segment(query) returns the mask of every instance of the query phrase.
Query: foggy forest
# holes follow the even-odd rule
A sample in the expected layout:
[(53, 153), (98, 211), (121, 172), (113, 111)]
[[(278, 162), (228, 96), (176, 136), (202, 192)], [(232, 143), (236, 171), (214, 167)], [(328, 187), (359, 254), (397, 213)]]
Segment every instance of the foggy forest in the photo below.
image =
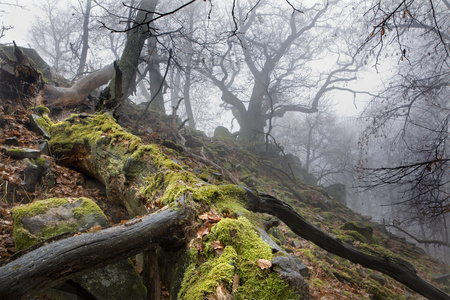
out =
[(227, 0), (59, 0), (0, 0), (0, 269), (0, 299), (450, 299), (450, 160), (447, 148), (450, 114), (450, 1), (446, 0)]

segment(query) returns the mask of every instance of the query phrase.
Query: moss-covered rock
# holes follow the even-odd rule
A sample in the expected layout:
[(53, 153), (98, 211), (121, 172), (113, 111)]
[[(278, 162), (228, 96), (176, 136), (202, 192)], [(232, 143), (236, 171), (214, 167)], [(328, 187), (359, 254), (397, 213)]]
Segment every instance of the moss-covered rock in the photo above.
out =
[(91, 200), (87, 198), (79, 198), (70, 200), (63, 198), (53, 198), (39, 201), (22, 206), (14, 207), (12, 210), (14, 221), (14, 240), (17, 250), (21, 250), (29, 247), (36, 243), (57, 235), (68, 232), (75, 232), (80, 230), (87, 229), (95, 225), (107, 226), (108, 222), (106, 217), (99, 207)]
[(215, 129), (214, 134), (214, 138), (225, 140), (235, 140), (235, 138), (226, 127), (220, 126), (219, 126)]
[(349, 232), (347, 234), (362, 242), (370, 244), (375, 243), (375, 239), (373, 235), (373, 228), (370, 226), (360, 225), (355, 222), (345, 222), (341, 227), (341, 229), (346, 230)]
[[(268, 269), (261, 269), (258, 265), (258, 259), (272, 260), (272, 252), (270, 246), (261, 239), (250, 222), (244, 216), (237, 219), (222, 219), (203, 240), (203, 252), (199, 252), (194, 246), (191, 250), (191, 262), (185, 274), (182, 286), (178, 297), (182, 299), (204, 299), (209, 296), (217, 295), (218, 291), (230, 295), (235, 299), (299, 299), (300, 295), (296, 294), (277, 273), (273, 273)], [(213, 242), (219, 242), (224, 245), (223, 251), (214, 250)]]

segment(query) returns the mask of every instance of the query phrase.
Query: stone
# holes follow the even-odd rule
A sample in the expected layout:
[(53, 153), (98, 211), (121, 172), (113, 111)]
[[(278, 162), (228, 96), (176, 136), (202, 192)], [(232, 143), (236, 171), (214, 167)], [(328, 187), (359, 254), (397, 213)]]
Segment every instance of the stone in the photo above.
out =
[(48, 125), (46, 128), (45, 124), (47, 124), (47, 121), (42, 117), (38, 115), (34, 114), (32, 114), (29, 119), (30, 119), (30, 127), (32, 131), (43, 136), (47, 139), (50, 139), (51, 135), (50, 134)]
[(293, 248), (294, 247), (297, 248), (302, 248), (302, 244), (298, 241), (297, 240), (293, 240), (291, 244)]
[(51, 155), (49, 154), (51, 154), (49, 145), (47, 141), (39, 141), (38, 144), (39, 144), (39, 148), (42, 154), (49, 156)]
[(46, 170), (50, 167), (51, 163), (46, 159), (40, 158), (38, 160), (39, 166), (35, 160), (29, 159), (24, 159), (25, 164), (26, 166), (24, 170), (20, 174), (22, 180), (24, 184), (24, 188), (29, 192), (34, 192), (37, 186), (41, 184), (43, 175)]
[(245, 175), (240, 178), (240, 181), (244, 182), (247, 186), (251, 188), (252, 187), (256, 187), (258, 184), (257, 178), (255, 176), (251, 175)]
[(278, 252), (282, 253), (282, 257), (287, 258), (290, 260), (290, 264), (295, 264), (298, 269), (298, 272), (304, 277), (309, 277), (309, 271), (308, 267), (301, 262), (298, 258), (290, 256), (290, 255), (277, 244), (273, 241), (271, 237), (262, 229), (258, 228), (261, 237), (272, 249), (272, 253), (276, 253)]
[(343, 184), (339, 183), (335, 183), (324, 188), (327, 193), (335, 200), (339, 202), (344, 205), (347, 205), (346, 196), (346, 186)]
[(375, 241), (374, 237), (373, 236), (373, 228), (369, 226), (360, 225), (355, 223), (356, 222), (345, 222), (341, 227), (341, 229), (351, 231), (355, 231), (360, 234), (366, 239), (368, 243), (374, 243)]
[(27, 158), (36, 159), (40, 156), (41, 152), (40, 150), (25, 148), (8, 148), (10, 149), (6, 149), (5, 153), (6, 155), (16, 159), (20, 159)]
[(193, 173), (197, 175), (199, 175), (199, 174), (203, 173), (202, 169), (198, 168), (199, 167), (194, 167), (192, 170)]
[(450, 282), (450, 274), (432, 274), (433, 279), (438, 283), (443, 283)]
[(235, 140), (235, 138), (226, 127), (220, 126), (219, 126), (215, 129), (214, 134), (214, 138), (218, 139), (227, 140)]
[(381, 285), (384, 286), (386, 283), (386, 281), (384, 277), (378, 274), (372, 273), (374, 274), (370, 274), (369, 277), (377, 282)]
[(131, 261), (128, 258), (117, 263), (111, 264), (99, 269), (71, 279), (99, 300), (107, 300), (111, 299), (124, 300), (131, 299), (142, 300), (146, 300), (147, 291), (141, 280), (137, 271)]
[(14, 146), (19, 146), (19, 142), (17, 138), (18, 137), (9, 137), (11, 138), (6, 138), (4, 143), (5, 145)]
[(275, 257), (272, 261), (272, 269), (279, 274), (280, 278), (284, 280), (296, 293), (296, 294), (301, 296), (301, 299), (310, 299), (309, 287), (308, 283), (304, 279), (300, 272), (299, 266), (292, 257)]

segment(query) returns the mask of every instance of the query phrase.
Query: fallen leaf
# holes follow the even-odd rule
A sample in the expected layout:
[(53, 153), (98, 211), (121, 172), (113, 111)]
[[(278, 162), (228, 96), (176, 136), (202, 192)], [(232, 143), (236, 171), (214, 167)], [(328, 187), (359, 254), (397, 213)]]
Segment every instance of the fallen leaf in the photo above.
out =
[(235, 293), (237, 290), (239, 286), (239, 276), (238, 274), (234, 274), (233, 278), (232, 293)]
[(91, 227), (88, 232), (92, 233), (95, 232), (99, 231), (103, 228), (99, 225), (94, 225), (96, 226)]
[(212, 245), (214, 250), (223, 249), (225, 245), (220, 241), (215, 241), (211, 242)]
[(269, 260), (263, 259), (258, 259), (257, 262), (258, 266), (262, 269), (264, 270), (265, 269), (269, 269), (272, 265), (272, 264)]

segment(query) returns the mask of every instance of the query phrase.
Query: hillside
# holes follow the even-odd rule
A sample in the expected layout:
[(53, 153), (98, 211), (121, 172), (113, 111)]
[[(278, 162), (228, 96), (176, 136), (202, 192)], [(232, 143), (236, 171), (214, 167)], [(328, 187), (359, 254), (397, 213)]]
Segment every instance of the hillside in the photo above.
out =
[[(419, 276), (448, 293), (450, 289), (448, 277), (450, 268), (425, 254), (423, 250), (386, 231), (382, 225), (371, 222), (369, 217), (359, 215), (333, 199), (322, 188), (305, 185), (301, 180), (301, 170), (294, 157), (284, 155), (279, 147), (274, 146), (266, 153), (264, 145), (248, 145), (244, 147), (235, 141), (233, 136), (222, 128), (218, 128), (213, 138), (196, 131), (184, 131), (185, 146), (179, 145), (180, 135), (174, 129), (174, 120), (171, 116), (160, 119), (150, 115), (138, 124), (132, 123), (142, 108), (129, 105), (127, 109), (128, 117), (123, 120), (122, 127), (127, 131), (138, 136), (147, 144), (155, 144), (174, 162), (206, 183), (214, 185), (234, 184), (244, 186), (276, 197), (290, 204), (301, 215), (316, 226), (338, 238), (342, 241), (367, 252), (374, 251), (398, 258), (414, 266)], [(14, 259), (16, 251), (13, 239), (14, 224), (10, 211), (14, 207), (50, 198), (70, 198), (86, 197), (93, 200), (105, 213), (110, 225), (117, 224), (134, 217), (123, 206), (107, 198), (105, 186), (93, 178), (67, 166), (67, 162), (53, 156), (45, 137), (32, 130), (30, 121), (33, 109), (26, 111), (5, 100), (0, 107), (0, 146), (2, 150), (0, 162), (1, 221), (0, 258), (3, 263)], [(245, 216), (254, 224), (263, 224), (270, 236), (284, 251), (297, 258), (307, 267), (303, 271), (312, 299), (423, 299), (419, 295), (387, 276), (352, 263), (320, 248), (296, 235), (283, 223), (279, 224), (270, 215), (246, 212)], [(241, 213), (236, 210), (233, 203), (210, 207), (209, 213), (218, 217), (236, 219)], [(38, 157), (28, 159), (13, 155), (8, 149), (25, 149), (42, 149)], [(55, 123), (71, 113), (58, 111), (49, 115)], [(163, 283), (161, 294), (162, 299), (170, 296)], [(49, 295), (45, 293), (37, 298), (48, 299)], [(293, 174), (300, 178), (293, 180)], [(447, 282), (442, 279), (447, 275)], [(37, 170), (30, 161), (35, 163)]]

